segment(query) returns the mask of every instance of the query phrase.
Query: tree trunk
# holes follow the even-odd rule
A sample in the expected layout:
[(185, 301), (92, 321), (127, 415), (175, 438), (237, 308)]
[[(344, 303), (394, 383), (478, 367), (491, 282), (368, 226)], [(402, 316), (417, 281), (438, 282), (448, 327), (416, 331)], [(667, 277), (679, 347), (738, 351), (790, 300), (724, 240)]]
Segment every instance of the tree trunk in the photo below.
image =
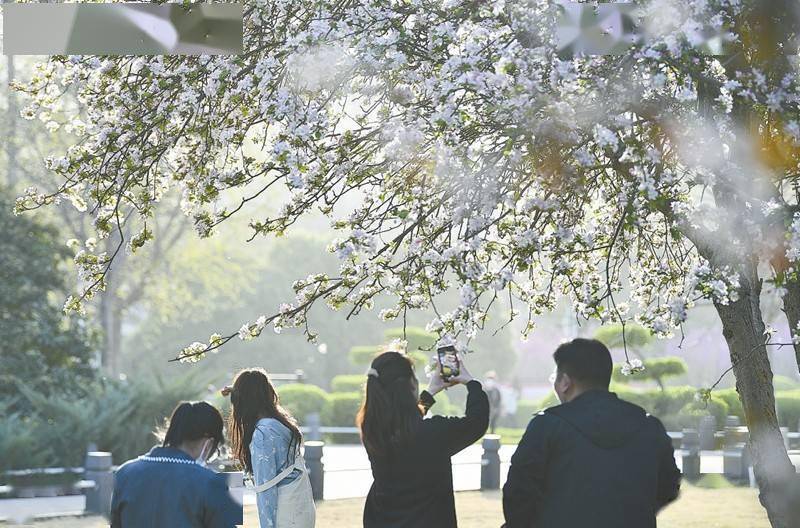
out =
[[(123, 266), (124, 257), (115, 261), (112, 268), (108, 269), (106, 276), (106, 288), (101, 294), (100, 306), (103, 337), (101, 361), (103, 369), (109, 376), (116, 377), (119, 373), (119, 360), (121, 352), (121, 333), (123, 308), (119, 293), (119, 286), (116, 272), (117, 266)], [(117, 232), (112, 232), (106, 240), (106, 250), (109, 254), (113, 253), (121, 238)]]
[(740, 276), (739, 300), (725, 305), (714, 303), (723, 327), (723, 333), (728, 345), (736, 381), (736, 388), (743, 406), (750, 437), (749, 444), (754, 464), (754, 471), (760, 492), (760, 499), (774, 528), (791, 528), (799, 525), (791, 510), (791, 492), (796, 484), (795, 469), (787, 454), (777, 420), (772, 381), (773, 375), (765, 344), (764, 325), (759, 305), (761, 286), (754, 264), (748, 264), (743, 267), (749, 272)]
[(103, 333), (103, 338), (101, 356), (101, 364), (107, 375), (115, 377), (119, 374), (119, 358), (121, 350), (121, 332), (122, 320), (120, 312), (117, 306), (116, 297), (113, 289), (110, 288), (102, 293), (100, 302), (101, 322)]

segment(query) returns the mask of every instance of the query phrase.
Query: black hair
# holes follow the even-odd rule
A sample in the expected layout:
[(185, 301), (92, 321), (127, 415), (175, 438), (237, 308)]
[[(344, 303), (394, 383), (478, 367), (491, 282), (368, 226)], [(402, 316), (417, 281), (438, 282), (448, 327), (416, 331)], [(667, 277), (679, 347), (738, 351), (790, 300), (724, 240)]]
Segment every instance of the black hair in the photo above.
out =
[(290, 445), (285, 459), (288, 465), (294, 457), (298, 446), (302, 444), (302, 434), (296, 421), (289, 412), (280, 405), (279, 395), (270, 381), (266, 372), (262, 369), (242, 369), (236, 376), (230, 393), (232, 405), (228, 421), (228, 429), (233, 453), (248, 473), (253, 474), (250, 446), (259, 419), (263, 417), (273, 418), (288, 428), (291, 434)]
[(215, 452), (224, 442), (223, 429), (223, 418), (218, 409), (205, 401), (181, 402), (175, 408), (169, 420), (169, 425), (163, 440), (162, 447), (177, 447), (185, 442), (198, 440), (209, 437), (215, 441), (211, 453)]
[(358, 413), (356, 422), (360, 429), (362, 441), (367, 451), (372, 455), (384, 456), (407, 445), (411, 441), (418, 423), (422, 420), (423, 412), (418, 402), (418, 397), (412, 392), (413, 384), (416, 379), (412, 361), (405, 355), (393, 351), (380, 354), (371, 362), (371, 367), (378, 375), (368, 375), (364, 401)]
[(613, 368), (611, 355), (607, 347), (598, 340), (581, 338), (576, 338), (557, 347), (553, 355), (559, 374), (566, 373), (578, 383), (587, 388), (594, 388), (607, 389), (610, 383)]

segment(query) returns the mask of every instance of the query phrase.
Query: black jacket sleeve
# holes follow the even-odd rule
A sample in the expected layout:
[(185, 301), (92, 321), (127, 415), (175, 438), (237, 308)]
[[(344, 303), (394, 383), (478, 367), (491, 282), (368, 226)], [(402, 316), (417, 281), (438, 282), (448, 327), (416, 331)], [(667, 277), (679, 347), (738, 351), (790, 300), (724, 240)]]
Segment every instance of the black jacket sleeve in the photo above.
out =
[(431, 394), (427, 390), (423, 390), (420, 395), (419, 401), (419, 405), (424, 409), (424, 414), (426, 414), (435, 402), (435, 400)]
[(667, 505), (677, 499), (680, 489), (681, 473), (678, 469), (675, 461), (672, 441), (662, 424), (657, 418), (651, 416), (650, 418), (655, 421), (659, 436), (661, 437), (661, 448), (659, 454), (658, 484), (657, 497), (657, 507), (659, 510)]
[(434, 439), (444, 450), (448, 455), (452, 456), (472, 444), (484, 435), (489, 425), (489, 405), (487, 396), (478, 380), (473, 380), (466, 384), (468, 392), (465, 417), (446, 417), (436, 416), (430, 419), (434, 428)]
[(549, 455), (552, 433), (552, 426), (550, 422), (553, 418), (544, 414), (539, 414), (531, 420), (511, 460), (506, 482), (503, 488), (503, 508), (506, 528), (533, 528), (537, 512), (544, 498), (546, 468)]

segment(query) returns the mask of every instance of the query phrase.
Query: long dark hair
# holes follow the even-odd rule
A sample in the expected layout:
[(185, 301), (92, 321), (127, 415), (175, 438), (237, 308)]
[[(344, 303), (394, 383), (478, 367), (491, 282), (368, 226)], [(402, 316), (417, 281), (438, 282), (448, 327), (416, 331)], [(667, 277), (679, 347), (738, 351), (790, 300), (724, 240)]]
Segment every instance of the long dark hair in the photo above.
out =
[(276, 419), (290, 430), (292, 436), (287, 456), (287, 464), (302, 441), (302, 435), (294, 418), (284, 409), (280, 405), (278, 395), (263, 369), (243, 369), (236, 376), (230, 393), (232, 405), (232, 409), (228, 420), (228, 432), (231, 444), (231, 450), (240, 463), (249, 473), (253, 472), (251, 457), (249, 446), (256, 428), (259, 419), (265, 417)]
[(366, 386), (365, 398), (357, 416), (357, 423), (360, 429), (362, 441), (370, 454), (380, 456), (385, 455), (395, 449), (403, 447), (409, 443), (423, 414), (418, 402), (418, 398), (412, 391), (416, 379), (412, 361), (407, 356), (397, 352), (385, 352), (376, 357), (372, 362)]
[(177, 405), (170, 418), (168, 427), (164, 435), (162, 446), (167, 447), (178, 447), (185, 442), (199, 440), (205, 438), (211, 438), (214, 442), (210, 453), (214, 453), (224, 442), (223, 429), (223, 418), (218, 409), (207, 402), (198, 401), (196, 402), (182, 402)]

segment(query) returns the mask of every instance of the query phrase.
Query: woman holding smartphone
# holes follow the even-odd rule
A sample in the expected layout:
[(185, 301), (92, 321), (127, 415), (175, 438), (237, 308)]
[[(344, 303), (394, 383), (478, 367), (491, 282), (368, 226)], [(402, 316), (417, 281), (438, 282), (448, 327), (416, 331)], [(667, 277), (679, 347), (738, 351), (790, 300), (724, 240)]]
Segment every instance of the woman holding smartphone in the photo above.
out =
[[(420, 393), (412, 362), (407, 356), (396, 352), (385, 352), (374, 359), (368, 372), (365, 400), (358, 414), (357, 421), (371, 464), (374, 481), (367, 498), (363, 518), (364, 528), (453, 528), (457, 526), (453, 491), (451, 457), (482, 437), (488, 428), (489, 403), (480, 383), (472, 377), (461, 361), (458, 374), (444, 381), (439, 368), (432, 374), (428, 388)], [(465, 417), (423, 417), (435, 402), (433, 396), (445, 388), (457, 384), (466, 385), (468, 392)]]
[(231, 396), (232, 408), (228, 428), (233, 453), (248, 474), (252, 476), (255, 486), (258, 514), (261, 528), (313, 528), (315, 524), (315, 507), (307, 470), (300, 450), (302, 435), (293, 417), (280, 406), (278, 395), (263, 369), (244, 369), (236, 375), (233, 385), (224, 389), (222, 394)]

